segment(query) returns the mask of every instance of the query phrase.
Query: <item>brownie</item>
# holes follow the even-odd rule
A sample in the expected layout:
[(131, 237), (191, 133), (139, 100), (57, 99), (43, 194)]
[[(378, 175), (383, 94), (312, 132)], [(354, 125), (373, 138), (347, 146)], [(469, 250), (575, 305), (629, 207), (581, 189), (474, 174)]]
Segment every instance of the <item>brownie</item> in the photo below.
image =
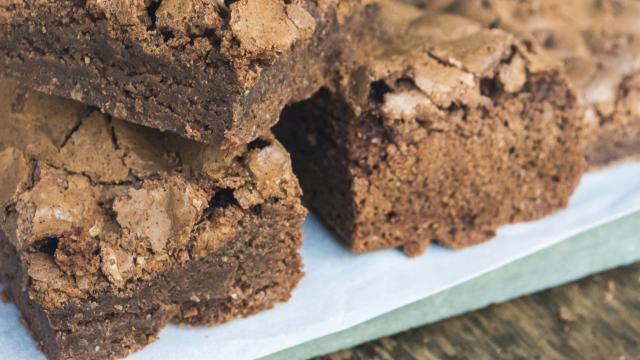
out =
[(189, 0), (30, 0), (18, 1), (11, 0), (0, 3), (0, 73), (46, 93), (71, 98), (96, 107), (115, 117), (162, 130), (169, 130), (194, 140), (214, 144), (244, 144), (252, 141), (275, 124), (284, 105), (291, 101), (308, 98), (325, 82), (327, 72), (337, 60), (342, 44), (358, 34), (364, 13), (362, 0), (239, 0), (235, 1)]
[(108, 117), (79, 103), (27, 90), (10, 81), (2, 80), (0, 89), (0, 278), (46, 355), (52, 359), (99, 359), (125, 356), (154, 340), (161, 329), (171, 321), (192, 325), (217, 324), (271, 308), (275, 302), (287, 301), (302, 275), (302, 262), (298, 250), (301, 245), (301, 224), (306, 213), (301, 204), (301, 191), (292, 170), (289, 155), (271, 135), (262, 136), (248, 145), (225, 150)]
[(450, 10), (479, 20), (486, 24), (490, 24), (514, 31), (532, 34), (552, 56), (564, 62), (568, 74), (584, 108), (584, 118), (587, 129), (587, 155), (589, 164), (593, 167), (602, 166), (617, 161), (640, 158), (640, 60), (640, 3), (634, 0), (574, 0), (570, 1), (536, 0), (515, 1), (503, 0), (460, 0)]
[(384, 32), (369, 50), (348, 57), (333, 86), (324, 88), (310, 99), (286, 108), (274, 132), (292, 154), (294, 170), (300, 179), (307, 202), (352, 250), (360, 252), (401, 246), (408, 255), (421, 255), (431, 240), (455, 248), (469, 246), (493, 238), (499, 225), (539, 218), (564, 207), (578, 182), (584, 167), (582, 126), (575, 95), (568, 84), (561, 65), (544, 56), (535, 44), (498, 29), (488, 29), (472, 21), (453, 15), (434, 15), (411, 6), (383, 1), (380, 18), (385, 19)]

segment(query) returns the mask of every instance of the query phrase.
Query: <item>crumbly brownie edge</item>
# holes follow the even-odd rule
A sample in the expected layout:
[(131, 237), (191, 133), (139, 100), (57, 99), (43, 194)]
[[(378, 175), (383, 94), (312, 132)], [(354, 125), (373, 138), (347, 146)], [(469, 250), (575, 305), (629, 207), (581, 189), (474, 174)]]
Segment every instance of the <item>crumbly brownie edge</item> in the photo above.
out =
[(90, 301), (69, 304), (64, 308), (51, 312), (46, 310), (30, 297), (25, 287), (29, 280), (14, 249), (0, 232), (0, 253), (5, 254), (0, 267), (0, 272), (8, 286), (10, 296), (22, 312), (27, 324), (50, 359), (103, 359), (126, 356), (155, 340), (160, 330), (170, 321), (195, 325), (214, 325), (271, 308), (275, 302), (287, 301), (302, 275), (302, 260), (297, 251), (300, 245), (301, 233), (293, 224), (300, 220), (291, 218), (289, 210), (276, 205), (264, 208), (265, 219), (252, 220), (244, 232), (228, 243), (224, 250), (182, 266), (178, 266), (158, 275), (152, 282), (139, 282), (130, 298), (119, 298), (112, 296), (98, 297)]

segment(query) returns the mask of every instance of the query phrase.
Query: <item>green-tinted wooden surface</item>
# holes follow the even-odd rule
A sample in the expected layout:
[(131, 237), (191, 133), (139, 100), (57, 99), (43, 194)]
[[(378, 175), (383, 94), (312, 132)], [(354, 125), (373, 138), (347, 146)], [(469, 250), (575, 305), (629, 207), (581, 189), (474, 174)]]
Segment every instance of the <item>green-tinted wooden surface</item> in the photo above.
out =
[(591, 276), (580, 281), (470, 313), (371, 342), (321, 358), (327, 360), (392, 359), (396, 360), (431, 359), (597, 359), (630, 360), (640, 359), (640, 263), (630, 266)]

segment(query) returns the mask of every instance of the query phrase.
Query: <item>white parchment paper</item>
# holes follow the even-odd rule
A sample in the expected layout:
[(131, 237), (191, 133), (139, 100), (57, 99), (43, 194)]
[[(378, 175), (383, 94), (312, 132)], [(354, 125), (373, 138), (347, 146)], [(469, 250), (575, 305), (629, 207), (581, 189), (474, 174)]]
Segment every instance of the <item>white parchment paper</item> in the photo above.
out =
[[(570, 202), (569, 208), (539, 221), (502, 227), (494, 241), (470, 249), (453, 251), (435, 246), (430, 247), (424, 256), (414, 259), (407, 258), (400, 251), (391, 250), (362, 255), (352, 255), (335, 242), (332, 235), (311, 215), (305, 224), (304, 254), (306, 274), (289, 303), (279, 305), (273, 310), (245, 319), (214, 328), (180, 328), (172, 325), (162, 332), (158, 341), (130, 358), (135, 359), (255, 359), (351, 327), (469, 280), (569, 238), (574, 235), (640, 210), (640, 161), (617, 166), (585, 175)], [(37, 359), (42, 357), (28, 333), (19, 322), (19, 313), (12, 304), (0, 304), (0, 357), (4, 359)]]

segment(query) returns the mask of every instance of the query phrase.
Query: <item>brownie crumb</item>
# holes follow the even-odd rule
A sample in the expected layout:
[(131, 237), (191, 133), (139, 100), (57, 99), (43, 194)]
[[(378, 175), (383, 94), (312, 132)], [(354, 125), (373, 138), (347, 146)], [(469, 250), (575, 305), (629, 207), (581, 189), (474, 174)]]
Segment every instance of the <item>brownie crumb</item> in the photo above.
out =
[(562, 322), (568, 323), (575, 322), (576, 318), (573, 312), (569, 308), (565, 306), (561, 306), (559, 310), (559, 317)]

